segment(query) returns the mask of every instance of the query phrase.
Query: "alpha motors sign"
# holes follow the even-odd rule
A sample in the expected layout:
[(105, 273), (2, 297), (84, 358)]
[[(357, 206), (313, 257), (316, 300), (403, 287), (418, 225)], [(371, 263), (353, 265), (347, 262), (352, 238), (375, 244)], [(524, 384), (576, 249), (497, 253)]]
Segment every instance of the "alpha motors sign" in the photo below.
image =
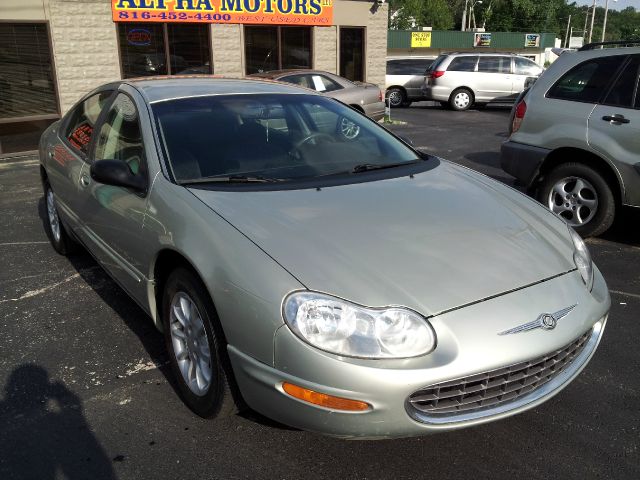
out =
[(112, 17), (114, 22), (156, 22), (179, 23), (245, 23), (250, 24), (309, 25), (327, 26), (333, 24), (333, 0), (112, 0)]

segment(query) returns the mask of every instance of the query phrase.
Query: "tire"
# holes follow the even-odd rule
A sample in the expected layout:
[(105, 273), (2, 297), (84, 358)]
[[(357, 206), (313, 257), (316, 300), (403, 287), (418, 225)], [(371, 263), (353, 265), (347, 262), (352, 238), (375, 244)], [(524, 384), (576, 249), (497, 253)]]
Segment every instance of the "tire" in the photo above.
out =
[(537, 191), (537, 198), (542, 204), (561, 217), (583, 237), (596, 236), (605, 232), (613, 223), (616, 207), (614, 195), (611, 187), (598, 171), (584, 164), (571, 162), (559, 165), (546, 175)]
[(459, 88), (453, 91), (449, 99), (449, 104), (452, 109), (458, 111), (463, 111), (468, 110), (472, 106), (474, 102), (474, 98), (473, 94), (469, 89), (463, 88)]
[(392, 88), (386, 91), (386, 98), (389, 99), (389, 103), (391, 108), (397, 108), (402, 106), (407, 100), (405, 92), (399, 88)]
[(165, 342), (169, 355), (171, 368), (177, 383), (180, 394), (185, 404), (195, 413), (203, 418), (226, 417), (238, 412), (238, 408), (234, 400), (230, 382), (233, 378), (226, 350), (226, 342), (212, 301), (203, 283), (192, 271), (185, 268), (177, 268), (169, 276), (165, 284), (162, 300), (162, 319)]
[(441, 107), (445, 109), (449, 109), (450, 107), (450, 105), (448, 101), (440, 101), (439, 103)]
[(70, 255), (76, 249), (77, 245), (67, 232), (59, 216), (53, 191), (47, 180), (44, 184), (44, 194), (46, 214), (46, 218), (44, 221), (45, 230), (50, 241), (55, 251), (60, 254), (66, 256)]
[(407, 108), (411, 106), (412, 102), (413, 101), (408, 100), (404, 100), (401, 105), (403, 108)]

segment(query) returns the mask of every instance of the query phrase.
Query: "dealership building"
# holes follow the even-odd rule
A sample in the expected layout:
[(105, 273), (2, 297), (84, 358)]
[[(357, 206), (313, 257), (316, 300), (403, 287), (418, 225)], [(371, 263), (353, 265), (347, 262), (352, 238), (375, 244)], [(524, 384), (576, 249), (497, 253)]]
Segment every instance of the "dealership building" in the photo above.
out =
[(68, 110), (80, 97), (101, 84), (118, 79), (143, 76), (211, 73), (233, 77), (240, 77), (261, 71), (291, 68), (313, 68), (333, 72), (353, 80), (367, 81), (384, 86), (387, 42), (387, 4), (373, 1), (321, 0), (0, 0), (0, 156), (36, 149), (40, 133)]

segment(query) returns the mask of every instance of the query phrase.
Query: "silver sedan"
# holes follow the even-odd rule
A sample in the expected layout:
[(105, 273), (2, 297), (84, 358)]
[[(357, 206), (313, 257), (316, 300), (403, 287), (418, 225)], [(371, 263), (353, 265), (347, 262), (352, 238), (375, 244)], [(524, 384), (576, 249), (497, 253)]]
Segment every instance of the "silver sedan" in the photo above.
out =
[(280, 70), (250, 75), (252, 77), (276, 80), (308, 88), (317, 92), (337, 99), (344, 103), (349, 105), (377, 121), (384, 117), (385, 107), (382, 90), (376, 84), (360, 82), (353, 82), (345, 78), (323, 71), (303, 69), (295, 70)]
[[(608, 290), (583, 241), (563, 221), (529, 198), (478, 173), (417, 151), (369, 119), (341, 103), (305, 89), (274, 82), (201, 78), (129, 80), (106, 85), (88, 94), (45, 132), (40, 142), (41, 173), (48, 214), (47, 230), (54, 248), (64, 255), (81, 243), (163, 331), (171, 365), (185, 403), (200, 417), (226, 415), (244, 404), (287, 425), (338, 436), (357, 438), (412, 436), (449, 430), (497, 420), (542, 404), (572, 381), (592, 357), (602, 336), (610, 305)], [(345, 121), (359, 133), (344, 136)]]

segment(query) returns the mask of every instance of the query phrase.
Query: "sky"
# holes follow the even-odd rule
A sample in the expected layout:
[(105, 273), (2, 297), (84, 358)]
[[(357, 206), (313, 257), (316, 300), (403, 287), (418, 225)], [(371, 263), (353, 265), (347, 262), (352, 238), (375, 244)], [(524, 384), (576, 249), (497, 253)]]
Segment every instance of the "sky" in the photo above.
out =
[[(640, 0), (619, 0), (616, 2), (612, 0), (609, 0), (609, 9), (622, 10), (630, 6), (634, 7), (636, 10), (640, 10)], [(594, 0), (575, 0), (576, 4), (581, 5), (587, 5), (591, 6)], [(596, 6), (604, 8), (606, 0), (596, 0)], [(568, 3), (570, 3), (574, 0), (568, 0)]]

